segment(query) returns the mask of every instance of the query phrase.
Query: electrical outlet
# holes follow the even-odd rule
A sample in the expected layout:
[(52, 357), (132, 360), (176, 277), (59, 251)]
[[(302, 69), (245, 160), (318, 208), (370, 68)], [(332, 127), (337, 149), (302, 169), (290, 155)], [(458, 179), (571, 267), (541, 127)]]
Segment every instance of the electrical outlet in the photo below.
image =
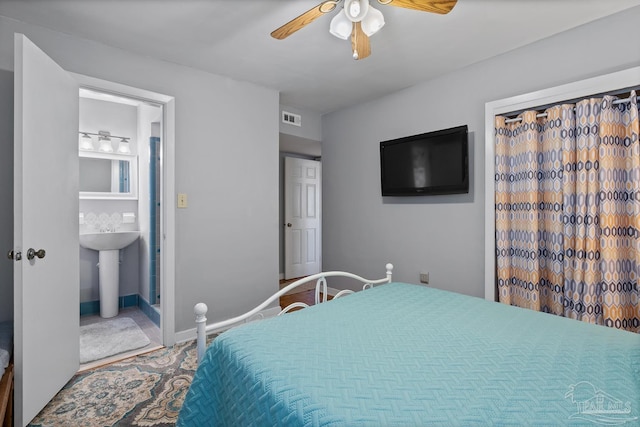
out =
[(426, 284), (430, 283), (429, 282), (429, 273), (420, 273), (420, 282)]
[(188, 206), (187, 198), (187, 194), (183, 193), (179, 193), (178, 196), (178, 208), (187, 208)]

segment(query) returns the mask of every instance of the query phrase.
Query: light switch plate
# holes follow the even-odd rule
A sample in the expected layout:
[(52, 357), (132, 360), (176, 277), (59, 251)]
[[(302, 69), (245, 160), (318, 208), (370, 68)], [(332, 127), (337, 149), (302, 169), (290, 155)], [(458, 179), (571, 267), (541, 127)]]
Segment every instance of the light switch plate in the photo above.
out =
[(178, 196), (177, 208), (186, 208), (188, 207), (187, 194), (183, 193), (179, 193)]

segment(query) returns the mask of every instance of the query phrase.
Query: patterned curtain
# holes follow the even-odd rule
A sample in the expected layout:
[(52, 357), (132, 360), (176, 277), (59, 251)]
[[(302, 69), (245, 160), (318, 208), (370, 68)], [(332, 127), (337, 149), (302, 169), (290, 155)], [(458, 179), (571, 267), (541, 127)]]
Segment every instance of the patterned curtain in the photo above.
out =
[(514, 122), (501, 116), (496, 116), (496, 240), (497, 278), (500, 302), (640, 333), (640, 292), (638, 285), (640, 266), (640, 128), (636, 95), (633, 91), (631, 102), (615, 103), (616, 97), (586, 99), (577, 103), (553, 106), (543, 112), (525, 111)]

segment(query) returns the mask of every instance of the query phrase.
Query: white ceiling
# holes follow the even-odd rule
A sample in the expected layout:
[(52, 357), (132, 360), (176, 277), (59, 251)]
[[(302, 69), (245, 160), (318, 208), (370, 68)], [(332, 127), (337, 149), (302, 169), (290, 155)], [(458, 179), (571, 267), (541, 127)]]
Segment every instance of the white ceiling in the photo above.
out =
[(372, 56), (359, 61), (352, 60), (350, 42), (337, 39), (328, 33), (329, 22), (336, 11), (320, 18), (284, 40), (272, 39), (270, 32), (318, 4), (319, 0), (0, 0), (0, 15), (102, 43), (113, 47), (277, 89), (281, 94), (281, 104), (326, 113), (373, 99), (580, 25), (640, 4), (640, 0), (460, 0), (449, 15), (439, 15), (372, 3), (385, 15), (386, 25), (371, 38)]

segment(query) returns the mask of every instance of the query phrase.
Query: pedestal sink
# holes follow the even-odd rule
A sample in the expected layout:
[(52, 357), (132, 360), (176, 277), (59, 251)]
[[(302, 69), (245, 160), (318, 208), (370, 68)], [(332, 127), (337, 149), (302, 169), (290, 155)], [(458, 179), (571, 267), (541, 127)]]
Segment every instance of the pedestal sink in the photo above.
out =
[(99, 252), (99, 282), (100, 304), (100, 316), (104, 318), (114, 317), (118, 314), (119, 284), (119, 250), (128, 246), (138, 239), (139, 235), (139, 231), (122, 231), (118, 232), (102, 232), (84, 233), (79, 235), (80, 246), (89, 249), (95, 250)]

